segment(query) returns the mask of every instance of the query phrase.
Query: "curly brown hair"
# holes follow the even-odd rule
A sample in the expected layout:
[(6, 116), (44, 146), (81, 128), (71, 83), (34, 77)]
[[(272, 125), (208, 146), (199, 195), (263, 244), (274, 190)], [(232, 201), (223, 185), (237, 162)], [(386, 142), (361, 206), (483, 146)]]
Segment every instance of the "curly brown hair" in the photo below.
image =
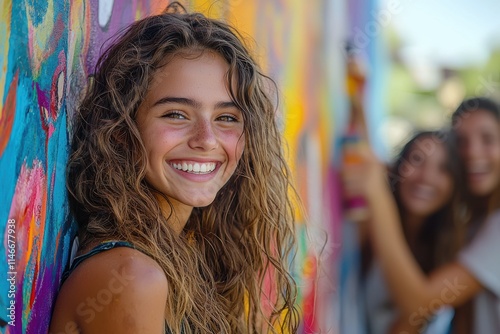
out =
[[(125, 30), (100, 57), (93, 77), (75, 116), (73, 139), (67, 174), (67, 185), (72, 210), (79, 225), (79, 235), (82, 248), (108, 239), (127, 240), (154, 258), (165, 272), (171, 292), (166, 303), (165, 319), (173, 332), (200, 333), (231, 333), (296, 332), (299, 320), (295, 305), (296, 285), (290, 274), (290, 259), (295, 245), (293, 204), (296, 199), (282, 150), (282, 138), (276, 120), (276, 110), (268, 88), (275, 83), (262, 73), (242, 42), (242, 37), (231, 26), (198, 13), (179, 12), (177, 3), (164, 13), (137, 21)], [(182, 233), (177, 235), (169, 225), (169, 217), (163, 215), (154, 191), (145, 180), (147, 157), (136, 122), (137, 111), (154, 79), (154, 74), (174, 56), (206, 50), (216, 52), (228, 62), (227, 87), (232, 100), (242, 112), (244, 120), (245, 149), (234, 174), (209, 206), (194, 209)], [(272, 289), (265, 288), (264, 279), (270, 272), (273, 277)], [(272, 305), (271, 312), (263, 312), (263, 301)]]

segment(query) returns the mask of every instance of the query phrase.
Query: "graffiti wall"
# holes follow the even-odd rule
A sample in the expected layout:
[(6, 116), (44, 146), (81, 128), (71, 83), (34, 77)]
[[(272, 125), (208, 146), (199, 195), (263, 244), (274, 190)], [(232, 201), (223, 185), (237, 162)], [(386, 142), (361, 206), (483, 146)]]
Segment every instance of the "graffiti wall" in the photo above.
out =
[(3, 241), (0, 246), (0, 317), (3, 324), (10, 323), (2, 329), (4, 333), (46, 333), (52, 305), (62, 271), (68, 259), (71, 238), (75, 231), (68, 216), (68, 208), (65, 190), (65, 166), (72, 111), (85, 84), (87, 75), (91, 73), (103, 42), (120, 28), (140, 17), (155, 11), (156, 6), (148, 1), (105, 0), (85, 2), (81, 1), (43, 0), (17, 1), (5, 0), (0, 3), (0, 61), (2, 73), (0, 81), (0, 180), (1, 184), (0, 211), (0, 228), (3, 232)]
[[(161, 11), (169, 1), (139, 0), (103, 0), (83, 1), (61, 0), (0, 0), (0, 229), (3, 239), (0, 245), (0, 332), (5, 333), (43, 333), (47, 331), (51, 310), (62, 272), (67, 264), (75, 228), (69, 213), (65, 188), (65, 169), (73, 111), (97, 60), (104, 42), (121, 28), (139, 18)], [(347, 1), (256, 0), (252, 1), (232, 0), (218, 1), (194, 0), (184, 3), (190, 8), (227, 20), (248, 35), (248, 42), (262, 66), (277, 82), (281, 91), (280, 107), (283, 130), (288, 143), (288, 155), (308, 216), (298, 218), (299, 248), (295, 275), (300, 288), (299, 302), (303, 318), (301, 333), (338, 332), (339, 322), (337, 284), (337, 267), (341, 238), (340, 204), (335, 171), (336, 136), (342, 131), (347, 108), (344, 93), (344, 63), (343, 46), (350, 12), (363, 11), (369, 1), (357, 1), (358, 8), (348, 8)]]

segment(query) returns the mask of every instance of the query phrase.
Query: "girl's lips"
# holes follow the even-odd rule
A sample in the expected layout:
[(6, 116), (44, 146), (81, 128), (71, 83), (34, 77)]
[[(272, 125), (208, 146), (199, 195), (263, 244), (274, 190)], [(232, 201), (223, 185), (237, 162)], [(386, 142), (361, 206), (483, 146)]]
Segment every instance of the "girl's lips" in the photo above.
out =
[(420, 184), (421, 185), (415, 185), (410, 188), (410, 192), (409, 193), (413, 198), (421, 200), (433, 200), (436, 194), (436, 189), (432, 186)]
[(466, 166), (467, 174), (467, 178), (469, 182), (474, 183), (482, 182), (488, 178), (491, 175), (492, 169), (488, 163), (487, 161), (484, 160), (480, 161), (471, 162)]
[(476, 182), (481, 181), (489, 175), (489, 173), (487, 172), (482, 172), (480, 173), (477, 172), (473, 173), (468, 173), (467, 175), (469, 180), (473, 182)]

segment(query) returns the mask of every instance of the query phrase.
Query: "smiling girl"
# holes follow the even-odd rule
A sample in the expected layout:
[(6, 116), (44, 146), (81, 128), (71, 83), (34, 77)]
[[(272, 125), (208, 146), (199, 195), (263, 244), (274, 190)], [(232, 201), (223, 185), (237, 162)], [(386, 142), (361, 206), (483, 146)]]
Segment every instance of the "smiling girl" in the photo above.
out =
[[(390, 181), (405, 241), (421, 270), (426, 273), (452, 260), (461, 246), (463, 227), (459, 208), (460, 200), (459, 168), (454, 163), (458, 157), (455, 145), (445, 131), (422, 131), (413, 136), (404, 146), (390, 169)], [(397, 327), (400, 313), (391, 296), (378, 259), (368, 247), (371, 242), (367, 242), (364, 248), (365, 261), (367, 269), (364, 279), (364, 293), (366, 308), (368, 332), (375, 334), (386, 334), (391, 332), (391, 328)], [(372, 224), (369, 219), (364, 225)], [(417, 332), (407, 329), (407, 333)]]
[(500, 232), (500, 107), (492, 100), (480, 97), (466, 100), (459, 106), (453, 115), (452, 120), (453, 126), (456, 133), (462, 162), (464, 166), (468, 194), (469, 212), (468, 237), (470, 244), (460, 253), (459, 262), (474, 279), (479, 287), (477, 294), (470, 302), (472, 314), (460, 314), (466, 329), (473, 333), (500, 333), (500, 261), (498, 261)]
[(463, 102), (453, 114), (452, 121), (457, 137), (460, 153), (466, 172), (465, 178), (468, 186), (469, 198), (471, 208), (472, 220), (479, 224), (488, 215), (500, 208), (500, 109), (495, 102), (486, 98), (473, 98)]
[[(67, 180), (72, 209), (79, 225), (80, 247), (58, 296), (50, 329), (51, 333), (257, 333), (282, 331), (295, 332), (298, 324), (294, 301), (297, 288), (289, 273), (287, 262), (294, 240), (291, 189), (288, 169), (284, 159), (274, 106), (267, 90), (270, 79), (262, 74), (233, 29), (225, 24), (198, 14), (179, 13), (180, 4), (169, 5), (168, 13), (143, 19), (133, 24), (100, 58), (95, 75), (77, 112)], [(265, 288), (263, 279), (270, 274), (274, 284)]]
[[(420, 271), (427, 274), (442, 265), (454, 259), (463, 241), (462, 192), (461, 175), (456, 144), (448, 129), (436, 131), (419, 131), (408, 140), (397, 156), (393, 164), (386, 168), (390, 185), (391, 200), (395, 205), (396, 214), (403, 243)], [(386, 260), (377, 256), (377, 242), (369, 233), (373, 224), (377, 224), (379, 218), (365, 207), (366, 219), (357, 222), (356, 227), (361, 244), (361, 282), (360, 286), (362, 319), (366, 321), (366, 332), (372, 334), (399, 333), (404, 329), (406, 334), (422, 332), (423, 325), (429, 325), (429, 333), (433, 333), (441, 324), (449, 322), (453, 312), (447, 310), (438, 317), (422, 317), (416, 326), (401, 326), (407, 324), (405, 312), (393, 295), (391, 281), (387, 280), (383, 271)], [(347, 64), (347, 72), (351, 82), (357, 82), (358, 89), (349, 89), (351, 100), (350, 125), (357, 133), (361, 134), (362, 142), (368, 142), (365, 114), (362, 105), (362, 95), (365, 78), (362, 63), (354, 55), (350, 55)], [(366, 190), (365, 179), (353, 165), (344, 168), (344, 182), (347, 198), (363, 198)], [(370, 207), (374, 199), (368, 196)], [(354, 325), (351, 320), (345, 326)], [(390, 238), (383, 241), (391, 244)], [(347, 319), (357, 319), (348, 315)], [(379, 189), (372, 189), (374, 194)], [(385, 190), (380, 194), (386, 194)]]

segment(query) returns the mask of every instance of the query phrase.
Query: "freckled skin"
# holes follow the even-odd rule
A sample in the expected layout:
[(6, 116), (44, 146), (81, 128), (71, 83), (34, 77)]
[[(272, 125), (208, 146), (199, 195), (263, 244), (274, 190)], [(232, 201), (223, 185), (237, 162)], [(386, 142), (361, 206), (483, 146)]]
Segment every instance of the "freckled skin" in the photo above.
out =
[[(146, 179), (150, 185), (168, 197), (173, 204), (175, 214), (181, 221), (188, 217), (193, 207), (202, 207), (211, 204), (217, 193), (233, 174), (244, 149), (243, 122), (241, 111), (236, 108), (232, 102), (226, 86), (226, 74), (229, 67), (222, 57), (206, 50), (198, 57), (188, 57), (176, 56), (155, 75), (154, 86), (149, 91), (138, 111), (137, 122), (141, 136), (147, 151), (148, 161)], [(205, 175), (196, 175), (177, 170), (171, 166), (171, 161), (213, 162), (217, 164), (215, 172)], [(163, 99), (163, 103), (157, 103)]]

